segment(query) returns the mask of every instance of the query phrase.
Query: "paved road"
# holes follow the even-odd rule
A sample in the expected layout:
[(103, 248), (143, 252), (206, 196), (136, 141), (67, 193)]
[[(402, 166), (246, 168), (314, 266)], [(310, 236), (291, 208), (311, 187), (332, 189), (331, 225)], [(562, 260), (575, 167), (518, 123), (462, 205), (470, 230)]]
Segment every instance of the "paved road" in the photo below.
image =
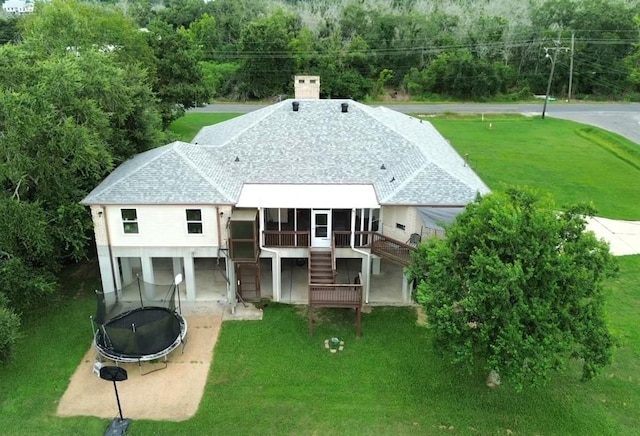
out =
[[(572, 103), (550, 102), (547, 107), (547, 116), (571, 120), (599, 127), (619, 134), (628, 138), (636, 143), (640, 144), (640, 103)], [(404, 113), (433, 113), (446, 112), (469, 113), (525, 113), (540, 114), (542, 110), (542, 101), (538, 104), (488, 104), (468, 103), (446, 104), (384, 104), (391, 108)], [(266, 106), (265, 104), (215, 104), (193, 109), (194, 112), (240, 112), (244, 113), (259, 109)]]

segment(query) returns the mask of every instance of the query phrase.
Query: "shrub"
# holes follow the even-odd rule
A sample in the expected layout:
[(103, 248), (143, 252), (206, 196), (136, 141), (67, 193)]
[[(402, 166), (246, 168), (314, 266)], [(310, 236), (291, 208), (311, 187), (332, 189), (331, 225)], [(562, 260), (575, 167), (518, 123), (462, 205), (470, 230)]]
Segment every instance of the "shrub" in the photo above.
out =
[(20, 317), (8, 307), (0, 306), (0, 363), (6, 362), (10, 357), (14, 346), (19, 337)]

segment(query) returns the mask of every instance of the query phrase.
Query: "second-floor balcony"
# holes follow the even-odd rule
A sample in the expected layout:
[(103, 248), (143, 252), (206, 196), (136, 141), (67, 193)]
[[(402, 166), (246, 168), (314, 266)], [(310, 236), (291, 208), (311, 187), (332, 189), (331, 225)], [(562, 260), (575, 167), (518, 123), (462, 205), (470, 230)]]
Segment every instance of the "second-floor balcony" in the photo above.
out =
[[(415, 250), (415, 246), (388, 237), (378, 232), (372, 231), (332, 231), (332, 246), (335, 248), (351, 248), (370, 249), (371, 253), (386, 259), (393, 261), (402, 265), (408, 265), (411, 258), (411, 252)], [(264, 230), (264, 246), (271, 248), (310, 248), (311, 235), (309, 231), (288, 231)]]

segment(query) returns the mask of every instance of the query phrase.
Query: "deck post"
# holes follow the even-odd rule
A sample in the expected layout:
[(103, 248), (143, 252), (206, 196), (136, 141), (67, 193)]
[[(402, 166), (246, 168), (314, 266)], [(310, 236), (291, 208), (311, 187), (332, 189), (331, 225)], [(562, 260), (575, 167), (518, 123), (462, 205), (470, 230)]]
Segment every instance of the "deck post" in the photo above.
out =
[(120, 262), (122, 274), (122, 280), (123, 284), (129, 284), (133, 283), (134, 279), (133, 271), (130, 258), (128, 257), (121, 257)]
[[(143, 256), (141, 260), (142, 273), (143, 281), (150, 283), (155, 283), (155, 279), (154, 274), (152, 257), (148, 256)], [(147, 297), (151, 298), (154, 296), (149, 295)]]
[(402, 293), (403, 301), (405, 304), (410, 302), (411, 296), (411, 289), (410, 282), (406, 275), (402, 274)]
[(183, 257), (185, 274), (186, 290), (186, 297), (187, 301), (196, 301), (196, 296), (195, 271), (193, 254)]

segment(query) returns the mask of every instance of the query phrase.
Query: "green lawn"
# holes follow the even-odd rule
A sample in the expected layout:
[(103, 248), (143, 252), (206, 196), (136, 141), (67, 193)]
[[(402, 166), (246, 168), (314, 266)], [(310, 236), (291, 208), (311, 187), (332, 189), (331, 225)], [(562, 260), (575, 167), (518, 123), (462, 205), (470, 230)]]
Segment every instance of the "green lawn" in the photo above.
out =
[(177, 135), (179, 140), (186, 142), (190, 142), (202, 127), (218, 123), (242, 115), (238, 113), (207, 113), (191, 112), (171, 123), (170, 127), (170, 131)]
[(592, 202), (601, 216), (618, 219), (640, 219), (640, 201), (631, 200), (640, 198), (640, 146), (614, 134), (574, 122), (549, 118), (504, 117), (493, 120), (485, 118), (484, 122), (477, 116), (461, 118), (457, 117), (429, 119), (434, 125), (468, 161), (489, 187), (497, 191), (507, 185), (527, 185), (551, 192), (560, 204), (579, 202)]
[[(640, 256), (620, 257), (621, 274), (609, 282), (607, 306), (611, 329), (620, 341), (613, 363), (602, 375), (589, 383), (579, 383), (580, 371), (576, 362), (550, 380), (547, 386), (517, 393), (507, 385), (494, 391), (484, 387), (484, 374), (460, 373), (432, 348), (428, 330), (415, 324), (415, 313), (410, 308), (377, 308), (363, 316), (363, 338), (354, 338), (353, 314), (343, 310), (327, 311), (313, 338), (308, 338), (305, 314), (295, 307), (273, 304), (266, 306), (263, 321), (224, 322), (201, 406), (195, 418), (182, 422), (133, 421), (128, 435), (273, 434), (399, 435), (404, 434), (539, 435), (636, 435), (640, 426), (640, 378), (636, 369), (640, 358), (640, 336), (637, 319), (640, 312)], [(504, 183), (531, 184), (554, 192), (562, 201), (589, 198), (608, 216), (640, 218), (639, 207), (629, 200), (638, 198), (638, 173), (635, 149), (619, 138), (573, 123), (555, 120), (509, 118), (495, 118), (492, 129), (478, 120), (434, 120), (436, 124), (494, 189)], [(109, 420), (88, 417), (56, 418), (57, 403), (91, 342), (89, 317), (96, 308), (91, 290), (99, 286), (96, 266), (83, 269), (71, 271), (65, 278), (65, 299), (25, 318), (23, 332), (14, 360), (0, 368), (0, 427), (5, 435), (102, 435)], [(232, 114), (190, 114), (176, 123), (186, 141), (202, 126)], [(346, 341), (346, 350), (333, 355), (323, 349), (322, 341), (334, 335)]]
[[(195, 417), (185, 422), (165, 422), (133, 420), (129, 435), (152, 435), (249, 434), (272, 435), (291, 434), (382, 435), (427, 434), (625, 435), (636, 434), (640, 424), (640, 379), (637, 372), (637, 363), (640, 356), (640, 335), (637, 328), (637, 314), (640, 308), (640, 256), (621, 257), (621, 275), (610, 283), (608, 310), (612, 329), (621, 342), (613, 363), (601, 376), (588, 383), (579, 382), (580, 373), (577, 363), (552, 378), (547, 386), (517, 393), (507, 385), (493, 391), (484, 385), (484, 373), (468, 374), (456, 370), (432, 348), (427, 329), (415, 324), (415, 312), (410, 308), (374, 308), (371, 314), (363, 314), (363, 337), (354, 338), (353, 314), (347, 310), (329, 310), (312, 338), (308, 337), (305, 314), (295, 307), (275, 304), (266, 305), (263, 321), (224, 322), (200, 410)], [(25, 336), (19, 346), (16, 359), (2, 369), (0, 380), (0, 411), (3, 433), (12, 435), (59, 434), (99, 435), (104, 433), (109, 421), (95, 418), (56, 418), (55, 413), (57, 402), (90, 343), (89, 315), (93, 313), (94, 303), (89, 292), (84, 291), (40, 317), (32, 317), (25, 323)], [(347, 342), (344, 351), (332, 355), (323, 348), (323, 339), (336, 335)], [(114, 398), (104, 399), (110, 405)]]

